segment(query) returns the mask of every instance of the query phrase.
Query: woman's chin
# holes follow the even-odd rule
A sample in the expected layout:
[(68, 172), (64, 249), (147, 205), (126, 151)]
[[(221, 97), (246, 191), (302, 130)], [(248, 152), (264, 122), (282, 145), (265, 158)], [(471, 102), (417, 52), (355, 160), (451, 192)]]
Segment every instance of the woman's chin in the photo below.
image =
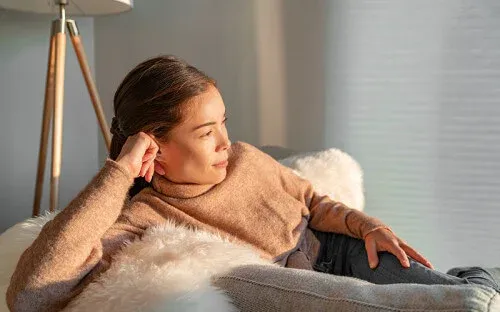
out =
[[(163, 176), (173, 182), (180, 183), (198, 184), (203, 185), (218, 184), (225, 180), (227, 173), (226, 168), (211, 168), (208, 170), (204, 171), (204, 173), (200, 175), (195, 175), (186, 173), (185, 175), (191, 178), (178, 179), (175, 180), (171, 179), (166, 175)], [(181, 182), (177, 182), (180, 180)]]
[(217, 184), (220, 183), (226, 178), (227, 172), (225, 168), (222, 169), (218, 168), (215, 173), (214, 175), (213, 184)]

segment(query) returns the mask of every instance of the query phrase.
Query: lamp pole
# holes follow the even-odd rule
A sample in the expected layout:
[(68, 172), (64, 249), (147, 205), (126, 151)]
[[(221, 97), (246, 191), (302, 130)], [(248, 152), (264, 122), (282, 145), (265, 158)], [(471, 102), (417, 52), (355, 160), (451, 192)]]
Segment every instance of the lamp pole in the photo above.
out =
[(59, 18), (52, 22), (46, 80), (42, 126), (39, 150), (38, 165), (33, 210), (32, 216), (38, 216), (40, 212), (40, 207), (43, 190), (43, 184), (50, 124), (52, 120), (52, 150), (50, 202), (50, 211), (53, 212), (58, 208), (59, 192), (59, 186), (62, 158), (63, 120), (64, 82), (66, 39), (65, 27), (67, 27), (89, 94), (108, 150), (110, 149), (111, 138), (97, 90), (89, 68), (82, 41), (75, 20), (66, 20), (66, 10), (67, 0), (55, 0), (55, 4), (59, 6)]

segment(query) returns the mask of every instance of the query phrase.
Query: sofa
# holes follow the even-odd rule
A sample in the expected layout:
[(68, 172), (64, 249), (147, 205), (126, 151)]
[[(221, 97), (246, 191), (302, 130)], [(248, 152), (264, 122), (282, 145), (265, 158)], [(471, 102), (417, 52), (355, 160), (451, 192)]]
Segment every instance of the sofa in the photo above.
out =
[[(103, 284), (95, 283), (95, 294), (101, 296), (102, 303), (88, 305), (90, 295), (82, 299), (85, 304), (75, 305), (67, 311), (122, 311), (126, 310), (157, 311), (367, 311), (500, 311), (500, 296), (493, 289), (475, 285), (458, 285), (454, 286), (405, 284), (377, 285), (354, 278), (330, 275), (311, 271), (278, 267), (274, 265), (260, 262), (251, 257), (250, 253), (210, 236), (198, 236), (194, 238), (203, 240), (203, 247), (210, 243), (208, 251), (220, 248), (242, 255), (241, 265), (232, 265), (221, 261), (207, 262), (206, 276), (200, 277), (185, 288), (176, 288), (168, 293), (168, 298), (154, 307), (134, 308), (131, 302), (125, 302), (123, 308), (118, 308), (111, 297), (103, 291)], [(362, 210), (364, 206), (362, 171), (360, 167), (352, 157), (336, 149), (300, 154), (278, 147), (262, 147), (262, 150), (279, 160), (283, 164), (292, 168), (295, 173), (310, 180), (319, 192), (327, 194), (335, 200), (339, 200), (354, 208)], [(9, 279), (22, 252), (36, 236), (45, 222), (54, 216), (50, 215), (28, 220), (15, 225), (0, 235), (0, 290), (4, 294), (8, 285)], [(174, 235), (180, 231), (176, 226), (161, 230)], [(7, 311), (5, 296), (0, 305), (0, 312)], [(142, 282), (149, 282), (147, 275), (142, 274)], [(166, 288), (173, 284), (171, 280), (166, 280)], [(133, 286), (137, 289), (140, 285), (138, 281), (134, 281)], [(123, 299), (117, 294), (119, 301), (123, 303)], [(123, 267), (117, 270), (123, 272)]]

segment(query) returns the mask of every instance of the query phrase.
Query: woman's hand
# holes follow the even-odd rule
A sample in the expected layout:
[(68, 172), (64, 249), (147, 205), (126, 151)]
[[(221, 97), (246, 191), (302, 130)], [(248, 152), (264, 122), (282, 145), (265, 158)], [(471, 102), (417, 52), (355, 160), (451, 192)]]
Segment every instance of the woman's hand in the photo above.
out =
[(131, 175), (135, 178), (140, 176), (145, 178), (146, 182), (150, 182), (155, 171), (161, 175), (165, 175), (165, 170), (155, 159), (159, 149), (159, 147), (153, 137), (143, 132), (140, 132), (132, 136), (129, 136), (124, 144), (120, 153), (115, 161), (127, 167)]
[(401, 263), (403, 267), (410, 267), (408, 256), (428, 267), (434, 269), (431, 263), (416, 251), (405, 242), (399, 238), (391, 231), (385, 228), (381, 228), (369, 233), (365, 237), (365, 247), (367, 251), (369, 266), (373, 269), (377, 266), (379, 261), (377, 252), (382, 251), (388, 251), (397, 257)]

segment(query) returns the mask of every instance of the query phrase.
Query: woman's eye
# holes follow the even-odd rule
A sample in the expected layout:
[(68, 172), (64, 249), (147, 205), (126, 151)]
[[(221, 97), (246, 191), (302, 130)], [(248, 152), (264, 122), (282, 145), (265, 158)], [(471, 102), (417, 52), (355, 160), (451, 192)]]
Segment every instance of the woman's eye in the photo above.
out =
[(222, 123), (223, 124), (225, 124), (228, 118), (226, 117), (225, 117)]
[(213, 131), (210, 131), (206, 133), (201, 137), (206, 137), (211, 135)]

